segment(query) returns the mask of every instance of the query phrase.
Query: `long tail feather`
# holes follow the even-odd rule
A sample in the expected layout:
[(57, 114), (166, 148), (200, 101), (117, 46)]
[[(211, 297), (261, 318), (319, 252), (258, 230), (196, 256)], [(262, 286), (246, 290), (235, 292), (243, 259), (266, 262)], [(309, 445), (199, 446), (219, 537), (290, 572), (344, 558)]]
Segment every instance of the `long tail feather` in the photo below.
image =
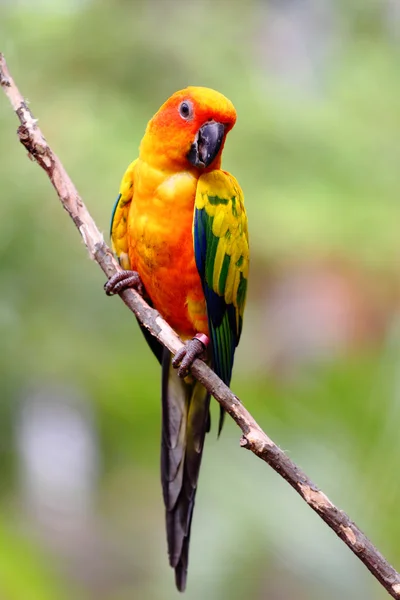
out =
[(189, 545), (191, 524), (205, 435), (210, 426), (209, 409), (210, 397), (202, 385), (195, 381), (188, 383), (180, 379), (171, 364), (171, 354), (164, 349), (162, 364), (162, 432), (161, 455), (161, 476), (166, 515), (167, 540), (170, 565), (175, 569), (176, 584), (179, 591), (184, 591), (186, 585)]

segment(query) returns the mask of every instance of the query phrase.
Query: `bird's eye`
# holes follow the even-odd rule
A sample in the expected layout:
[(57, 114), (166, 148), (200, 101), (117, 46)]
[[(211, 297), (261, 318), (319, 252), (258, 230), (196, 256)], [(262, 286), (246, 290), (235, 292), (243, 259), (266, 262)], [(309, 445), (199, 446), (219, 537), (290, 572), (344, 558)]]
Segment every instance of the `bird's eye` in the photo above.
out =
[(193, 107), (191, 102), (189, 101), (183, 101), (179, 106), (179, 113), (181, 117), (185, 120), (188, 120), (192, 118), (193, 114)]

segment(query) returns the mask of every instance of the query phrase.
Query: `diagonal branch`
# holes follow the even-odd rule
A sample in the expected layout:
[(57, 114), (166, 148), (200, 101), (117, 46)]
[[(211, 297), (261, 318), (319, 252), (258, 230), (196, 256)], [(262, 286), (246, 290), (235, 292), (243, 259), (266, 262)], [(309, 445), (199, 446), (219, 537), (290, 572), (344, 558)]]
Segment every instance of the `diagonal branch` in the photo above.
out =
[[(316, 512), (363, 563), (393, 598), (400, 599), (400, 574), (394, 569), (348, 516), (331, 502), (327, 497), (308, 477), (263, 431), (241, 402), (207, 365), (200, 360), (196, 360), (191, 369), (192, 373), (214, 397), (239, 426), (243, 434), (240, 444), (270, 465), (275, 471), (289, 483), (310, 507)], [(85, 206), (76, 189), (57, 156), (53, 152), (43, 136), (32, 114), (9, 73), (4, 57), (0, 53), (0, 83), (21, 123), (18, 129), (18, 137), (27, 150), (30, 157), (38, 163), (46, 173), (54, 187), (64, 208), (70, 215), (81, 235), (91, 258), (97, 262), (108, 278), (121, 270), (118, 264)], [(182, 347), (182, 342), (177, 335), (155, 310), (149, 307), (142, 297), (132, 290), (126, 290), (120, 294), (123, 301), (149, 331), (155, 337), (174, 354)]]

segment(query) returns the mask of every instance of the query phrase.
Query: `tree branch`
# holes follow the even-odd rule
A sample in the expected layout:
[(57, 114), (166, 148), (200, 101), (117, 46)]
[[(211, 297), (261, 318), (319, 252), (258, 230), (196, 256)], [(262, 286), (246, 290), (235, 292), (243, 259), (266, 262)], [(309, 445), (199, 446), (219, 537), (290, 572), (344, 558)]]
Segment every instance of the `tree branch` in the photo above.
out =
[[(203, 361), (196, 360), (191, 369), (192, 373), (214, 397), (239, 426), (243, 434), (240, 444), (270, 465), (275, 471), (289, 483), (310, 507), (316, 512), (363, 563), (393, 598), (400, 599), (400, 575), (386, 560), (348, 516), (331, 502), (327, 497), (307, 476), (263, 431), (252, 416), (233, 393)], [(18, 129), (18, 137), (28, 152), (29, 156), (43, 168), (54, 187), (64, 208), (73, 220), (82, 237), (91, 258), (97, 262), (108, 278), (121, 270), (111, 251), (86, 208), (76, 189), (57, 156), (53, 152), (43, 136), (32, 114), (9, 73), (4, 56), (0, 53), (0, 83), (21, 123)], [(149, 331), (154, 336), (174, 354), (182, 347), (182, 341), (166, 322), (134, 290), (126, 290), (120, 294), (123, 301)]]

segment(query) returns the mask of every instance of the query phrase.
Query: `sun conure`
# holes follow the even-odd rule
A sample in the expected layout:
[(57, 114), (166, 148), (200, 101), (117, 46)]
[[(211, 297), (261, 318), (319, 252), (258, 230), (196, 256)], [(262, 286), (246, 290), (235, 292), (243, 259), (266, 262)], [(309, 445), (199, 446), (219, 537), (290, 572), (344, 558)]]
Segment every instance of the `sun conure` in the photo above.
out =
[(231, 101), (211, 88), (189, 87), (172, 95), (150, 121), (140, 145), (139, 157), (126, 169), (112, 216), (111, 229), (112, 246), (124, 270), (109, 280), (105, 287), (107, 294), (116, 294), (129, 287), (137, 288), (186, 343), (184, 349), (172, 359), (170, 353), (145, 331), (145, 337), (162, 366), (162, 419), (161, 474), (166, 516), (167, 538), (170, 564), (174, 568), (177, 588), (183, 592), (186, 584), (191, 523), (205, 434), (210, 428), (209, 395), (201, 385), (188, 375), (190, 366), (196, 357), (204, 357), (226, 385), (230, 383), (235, 350), (240, 338), (247, 286), (249, 258), (248, 231), (242, 191), (236, 179), (228, 172), (221, 170), (221, 156), (227, 134), (235, 124), (236, 113)]

